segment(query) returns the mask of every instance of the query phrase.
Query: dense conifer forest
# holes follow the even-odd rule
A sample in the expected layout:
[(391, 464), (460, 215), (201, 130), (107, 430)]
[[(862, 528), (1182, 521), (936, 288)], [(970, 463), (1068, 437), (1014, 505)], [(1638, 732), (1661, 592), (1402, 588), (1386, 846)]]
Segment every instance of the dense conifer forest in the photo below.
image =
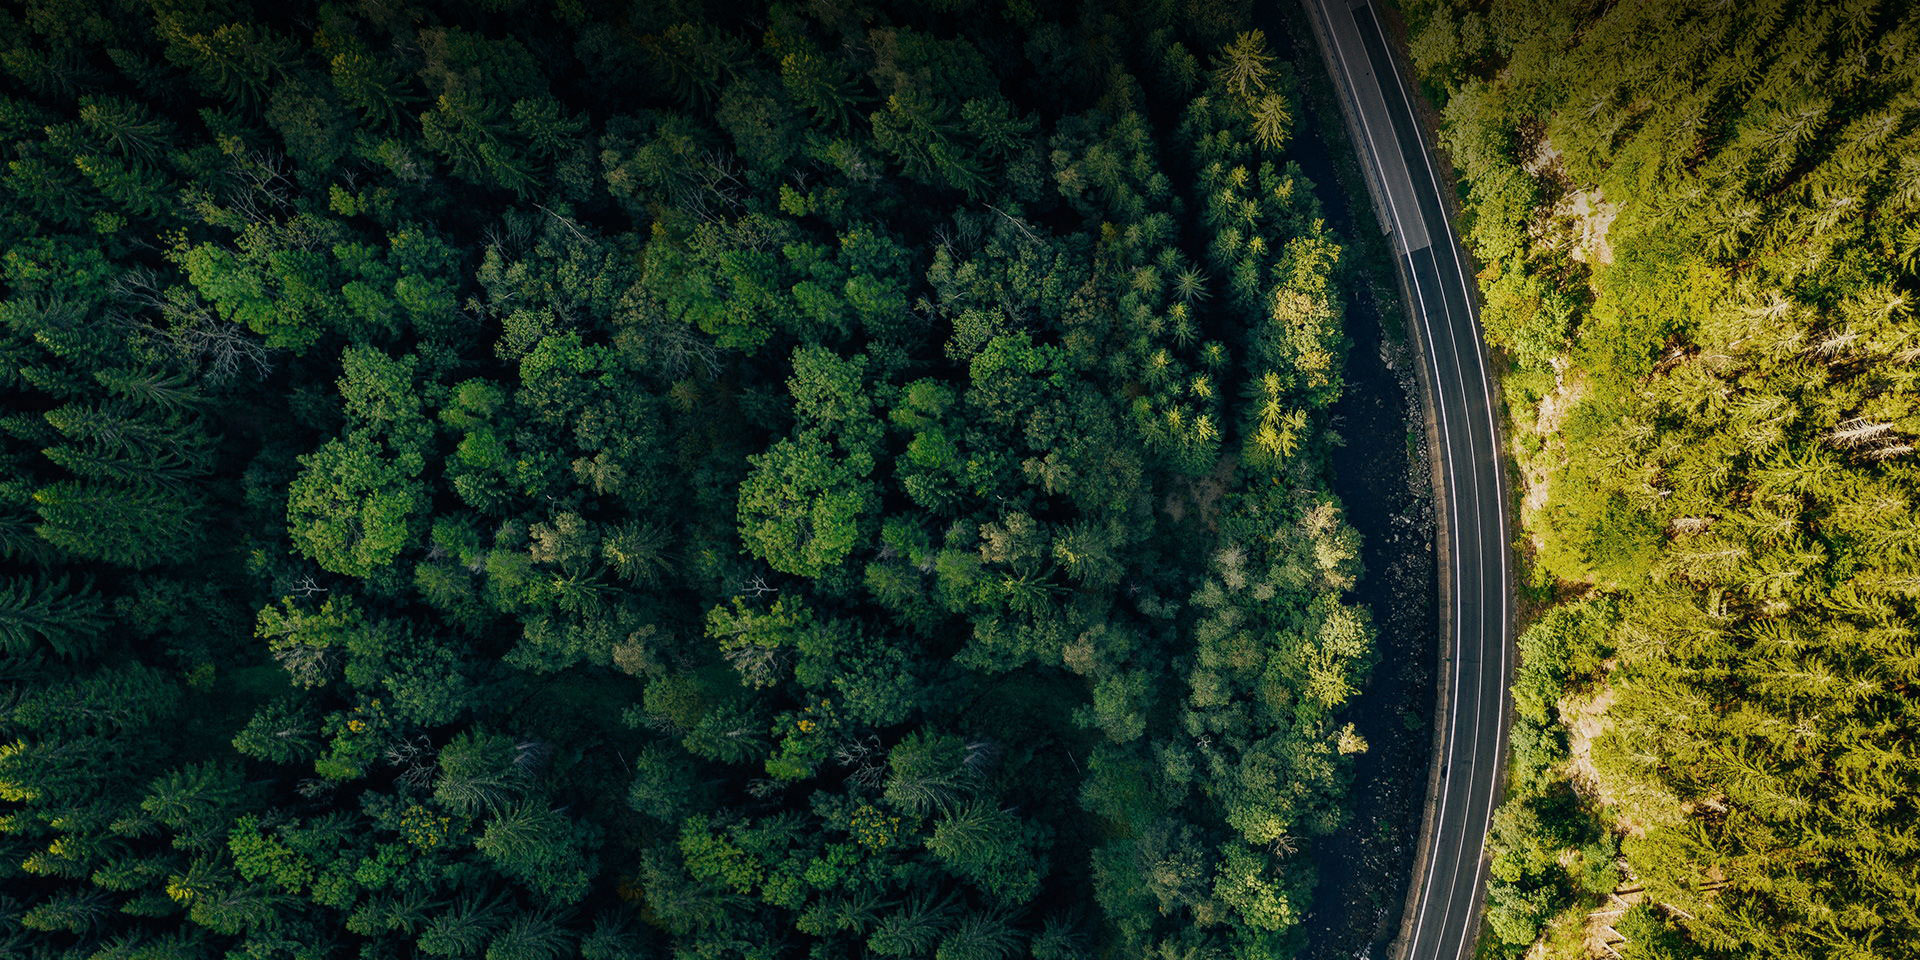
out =
[[(1246, 1), (805, 1), (9, 0), (0, 19), (0, 956), (70, 960), (405, 958), (1270, 958), (1290, 954), (1314, 878), (1307, 852), (1341, 822), (1350, 755), (1367, 748), (1341, 714), (1374, 658), (1369, 616), (1343, 598), (1358, 576), (1357, 543), (1326, 483), (1327, 408), (1342, 391), (1342, 257), (1287, 149), (1297, 101), (1285, 43), (1252, 30)], [(1688, 455), (1698, 482), (1748, 490), (1735, 516), (1692, 488), (1673, 499), (1704, 525), (1679, 542), (1703, 579), (1765, 566), (1760, 598), (1731, 585), (1703, 612), (1675, 580), (1610, 579), (1622, 632), (1684, 622), (1702, 659), (1737, 642), (1807, 666), (1777, 692), (1749, 683), (1739, 712), (1689, 715), (1695, 724), (1745, 723), (1742, 752), (1701, 754), (1703, 777), (1744, 756), (1754, 787), (1722, 805), (1771, 825), (1786, 803), (1893, 827), (1906, 808), (1846, 778), (1910, 774), (1886, 651), (1912, 592), (1903, 513), (1901, 283), (1878, 250), (1899, 226), (1855, 212), (1887, 200), (1827, 177), (1829, 241), (1780, 236), (1820, 280), (1749, 281), (1769, 325), (1713, 327), (1716, 336), (1794, 329), (1737, 347), (1662, 347), (1658, 375), (1774, 440), (1756, 462), (1723, 460), (1720, 419), (1648, 438)], [(1798, 149), (1752, 209), (1799, 202), (1832, 141), (1908, 188), (1914, 171), (1885, 163), (1906, 130), (1875, 79), (1781, 134)], [(1640, 298), (1685, 275), (1710, 302), (1729, 256), (1761, 257), (1754, 214), (1719, 258), (1641, 269)], [(1771, 697), (1815, 697), (1839, 730), (1800, 748), (1837, 766), (1787, 766), (1795, 725), (1768, 708)], [(1638, 539), (1604, 570), (1674, 553), (1636, 487), (1607, 494)], [(1758, 841), (1822, 858), (1850, 851), (1775, 832)], [(1644, 306), (1617, 351), (1653, 362)], [(1721, 897), (1758, 923), (1791, 899)], [(1634, 792), (1648, 819), (1678, 811), (1664, 793)], [(1912, 857), (1891, 847), (1871, 878), (1893, 878)], [(1812, 383), (1848, 385), (1847, 400), (1806, 400)], [(1721, 843), (1715, 827), (1646, 843)]]
[(1495, 817), (1488, 954), (1514, 957), (1541, 937), (1546, 957), (1618, 954), (1630, 958), (1891, 958), (1915, 956), (1920, 928), (1920, 652), (1914, 626), (1920, 590), (1919, 325), (1912, 310), (1920, 268), (1920, 10), (1895, 2), (1620, 3), (1421, 0), (1409, 4), (1412, 54), (1428, 88), (1444, 103), (1443, 141), (1462, 174), (1469, 241), (1481, 260), (1487, 335), (1500, 350), (1542, 615), (1522, 638), (1509, 800)]

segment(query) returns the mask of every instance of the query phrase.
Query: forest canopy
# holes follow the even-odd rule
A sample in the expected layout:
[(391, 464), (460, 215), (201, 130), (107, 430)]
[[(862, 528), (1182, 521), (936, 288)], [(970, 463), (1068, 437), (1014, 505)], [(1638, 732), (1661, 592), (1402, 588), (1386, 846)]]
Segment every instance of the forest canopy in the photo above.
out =
[(1586, 956), (1597, 942), (1627, 958), (1869, 958), (1911, 956), (1920, 940), (1920, 760), (1916, 599), (1920, 599), (1919, 404), (1920, 323), (1912, 316), (1920, 265), (1920, 14), (1912, 4), (1863, 2), (1638, 3), (1421, 1), (1409, 4), (1412, 54), (1426, 83), (1444, 102), (1444, 143), (1464, 177), (1466, 232), (1481, 260), (1487, 336), (1501, 351), (1537, 574), (1535, 601), (1557, 601), (1521, 639), (1511, 797), (1495, 818), (1489, 916), (1495, 954), (1518, 955), (1540, 938), (1546, 957)]
[(1341, 253), (1289, 151), (1298, 98), (1291, 66), (1238, 2), (327, 2), (36, 0), (0, 4), (0, 709), (0, 956), (105, 960), (212, 958), (1040, 957), (1271, 958), (1296, 941), (1314, 876), (1305, 851), (1341, 823), (1350, 756), (1367, 746), (1341, 714), (1374, 659), (1370, 618), (1345, 598), (1359, 575), (1357, 539), (1326, 485), (1327, 412), (1342, 390)]

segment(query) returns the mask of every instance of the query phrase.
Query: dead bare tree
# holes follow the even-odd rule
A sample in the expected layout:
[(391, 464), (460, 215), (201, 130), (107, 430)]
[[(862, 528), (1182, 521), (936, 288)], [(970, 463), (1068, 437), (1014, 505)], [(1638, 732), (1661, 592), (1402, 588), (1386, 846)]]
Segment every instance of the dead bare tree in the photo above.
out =
[(288, 595), (306, 598), (318, 593), (324, 594), (329, 592), (329, 588), (320, 586), (312, 575), (301, 577), (293, 582), (285, 591)]
[(203, 368), (207, 379), (217, 382), (228, 380), (244, 371), (251, 371), (257, 379), (266, 377), (272, 370), (271, 350), (242, 325), (222, 317), (190, 291), (164, 286), (158, 273), (148, 268), (133, 268), (117, 278), (112, 289), (110, 317), (123, 326), (142, 334), (188, 363)]
[(1886, 422), (1876, 421), (1866, 417), (1856, 417), (1837, 424), (1833, 430), (1828, 433), (1826, 438), (1829, 443), (1838, 447), (1856, 447), (1884, 438), (1893, 428), (1893, 424)]
[(425, 787), (430, 784), (437, 769), (437, 752), (428, 736), (422, 734), (409, 739), (396, 741), (388, 745), (385, 751), (385, 759), (391, 765), (403, 768), (397, 778), (401, 781), (415, 787)]
[(886, 772), (886, 751), (878, 736), (871, 734), (859, 740), (844, 742), (835, 748), (834, 759), (837, 765), (852, 768), (847, 779), (869, 789), (879, 789), (884, 781)]
[(785, 648), (768, 646), (756, 643), (742, 643), (724, 650), (724, 657), (750, 686), (759, 687), (768, 686), (776, 682), (784, 665), (790, 658), (791, 651)]

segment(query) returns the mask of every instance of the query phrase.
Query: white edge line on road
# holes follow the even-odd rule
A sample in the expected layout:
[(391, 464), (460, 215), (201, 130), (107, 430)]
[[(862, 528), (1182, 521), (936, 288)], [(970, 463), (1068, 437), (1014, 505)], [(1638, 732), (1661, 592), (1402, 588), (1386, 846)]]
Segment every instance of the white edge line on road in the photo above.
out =
[[(1468, 461), (1466, 472), (1471, 490), (1474, 535), (1471, 540), (1475, 557), (1476, 581), (1474, 585), (1482, 602), (1478, 606), (1480, 617), (1476, 622), (1476, 647), (1479, 653), (1475, 677), (1477, 693), (1473, 703), (1474, 713), (1467, 760), (1463, 777), (1468, 783), (1462, 827), (1454, 836), (1453, 870), (1447, 885), (1448, 894), (1438, 921), (1441, 927), (1440, 940), (1433, 951), (1436, 958), (1444, 947), (1447, 924), (1458, 902), (1457, 892), (1461, 885), (1462, 872), (1467, 874), (1467, 899), (1462, 910), (1463, 916), (1461, 930), (1454, 953), (1455, 960), (1464, 952), (1470, 939), (1469, 930), (1476, 915), (1475, 902), (1478, 897), (1486, 832), (1490, 824), (1493, 788), (1497, 783), (1498, 760), (1500, 756), (1496, 742), (1494, 774), (1489, 783), (1488, 806), (1488, 817), (1478, 841), (1470, 866), (1465, 855), (1469, 820), (1474, 802), (1474, 780), (1479, 768), (1478, 759), (1481, 738), (1479, 734), (1485, 722), (1486, 692), (1484, 688), (1485, 619), (1486, 615), (1485, 592), (1486, 581), (1485, 566), (1485, 545), (1479, 536), (1480, 522), (1484, 510), (1481, 479), (1477, 462), (1477, 447), (1472, 426), (1468, 425), (1465, 435)], [(1458, 372), (1464, 398), (1464, 375), (1466, 368), (1461, 356), (1461, 325), (1453, 313), (1447, 298), (1442, 293), (1439, 304), (1447, 322), (1443, 326), (1449, 337), (1449, 353)], [(1392, 67), (1392, 49), (1390, 40), (1386, 37), (1371, 3), (1367, 3), (1369, 16), (1387, 54), (1390, 70)], [(1409, 133), (1420, 145), (1423, 158), (1426, 152), (1417, 126), (1418, 120), (1402, 84), (1400, 90), (1410, 119), (1415, 125)], [(1462, 614), (1455, 626), (1460, 649), (1464, 651), (1467, 626), (1464, 620), (1464, 601), (1466, 590), (1460, 588), (1459, 593)], [(1432, 259), (1438, 282), (1445, 283), (1444, 279), (1438, 276), (1443, 270), (1432, 240), (1432, 231), (1428, 231), (1429, 242), (1426, 248)], [(1464, 686), (1465, 665), (1463, 656), (1455, 661), (1456, 689)], [(1468, 538), (1463, 535), (1454, 537), (1455, 553), (1463, 557)], [(1469, 312), (1466, 318), (1466, 336), (1477, 341), (1478, 335)], [(1456, 699), (1450, 710), (1456, 727), (1463, 709)], [(1426, 912), (1423, 895), (1422, 916), (1416, 923), (1416, 935), (1409, 947), (1418, 947), (1418, 932)], [(1501, 678), (1495, 682), (1496, 692), (1504, 686), (1504, 660)], [(1448, 243), (1452, 242), (1452, 233), (1443, 231), (1442, 235)], [(1437, 181), (1431, 181), (1432, 171), (1429, 164), (1430, 181), (1438, 191)], [(1460, 264), (1455, 258), (1456, 273), (1460, 273)], [(1488, 439), (1490, 450), (1494, 442), (1491, 434)], [(1473, 346), (1476, 357), (1479, 352), (1476, 342)], [(1439, 211), (1444, 221), (1444, 204)], [(1496, 712), (1495, 723), (1499, 722), (1500, 714)], [(1397, 150), (1400, 145), (1396, 139), (1394, 146)], [(1501, 642), (1503, 651), (1505, 639), (1502, 635)], [(1500, 737), (1496, 725), (1496, 741)], [(1447, 762), (1452, 763), (1451, 750)], [(1441, 201), (1436, 192), (1436, 203)], [(1459, 280), (1464, 287), (1464, 277)], [(1395, 77), (1398, 84), (1399, 79), (1396, 71)], [(1409, 163), (1409, 178), (1412, 173)]]
[[(1504, 758), (1508, 691), (1507, 686), (1511, 654), (1509, 605), (1510, 599), (1505, 498), (1500, 485), (1498, 435), (1490, 377), (1486, 366), (1484, 346), (1476, 344), (1475, 357), (1482, 376), (1491, 451), (1496, 472), (1495, 502), (1499, 533), (1501, 672), (1497, 690), (1499, 710), (1496, 719), (1496, 757)], [(1459, 251), (1459, 242), (1445, 213), (1445, 205), (1442, 199), (1442, 230), (1453, 261), (1468, 314), (1469, 330), (1479, 337), (1478, 324)], [(1389, 52), (1389, 68), (1410, 114), (1417, 119), (1408, 89), (1391, 54), (1392, 47), (1376, 15), (1375, 26)], [(1490, 778), (1488, 806), (1481, 855), (1476, 857), (1475, 880), (1476, 888), (1484, 866), (1484, 838), (1489, 831), (1500, 770), (1497, 763)], [(1421, 155), (1437, 199), (1443, 198), (1442, 187), (1428, 151), (1423, 141)], [(1457, 960), (1468, 941), (1464, 926), (1472, 923), (1476, 912), (1470, 906), (1468, 918), (1464, 921), (1461, 946), (1456, 953)]]
[[(1451, 438), (1444, 402), (1440, 395), (1442, 384), (1437, 348), (1424, 299), (1409, 251), (1407, 255), (1409, 280), (1413, 284), (1429, 362), (1434, 374), (1435, 408), (1440, 427), (1445, 467), (1447, 500), (1456, 542), (1460, 534), (1458, 485), (1455, 478), (1455, 465), (1451, 456)], [(1455, 652), (1452, 682), (1453, 694), (1449, 699), (1449, 732), (1440, 757), (1443, 768), (1440, 803), (1435, 806), (1435, 821), (1442, 821), (1454, 774), (1448, 759), (1457, 737), (1459, 713), (1458, 699), (1463, 643), (1460, 625), (1464, 612), (1464, 594), (1460, 584), (1464, 570), (1456, 544), (1452, 559), (1457, 572), (1452, 581), (1456, 615), (1452, 618)], [(1378, 159), (1379, 148), (1356, 95), (1354, 114), (1358, 117), (1381, 184), (1382, 194), (1395, 225), (1395, 246), (1405, 235), (1397, 206), (1385, 182), (1385, 169)], [(1433, 873), (1438, 861), (1430, 856), (1413, 933), (1409, 940), (1409, 953), (1418, 942), (1433, 884)], [(1350, 96), (1357, 90), (1345, 56), (1341, 51), (1331, 23), (1327, 22), (1329, 47), (1345, 78)], [(1335, 14), (1323, 0), (1315, 0), (1315, 5), (1328, 19)]]

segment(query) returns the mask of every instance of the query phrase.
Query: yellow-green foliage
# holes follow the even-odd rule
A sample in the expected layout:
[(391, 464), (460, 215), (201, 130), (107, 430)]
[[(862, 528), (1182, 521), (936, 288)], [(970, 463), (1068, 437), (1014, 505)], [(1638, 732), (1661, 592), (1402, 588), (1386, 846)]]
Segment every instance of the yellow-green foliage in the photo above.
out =
[[(1631, 956), (1843, 957), (1899, 956), (1920, 939), (1914, 876), (1920, 875), (1920, 762), (1906, 746), (1920, 731), (1914, 621), (1920, 590), (1916, 381), (1920, 328), (1911, 312), (1920, 226), (1920, 25), (1908, 4), (1799, 2), (1589, 4), (1431, 1), (1412, 4), (1415, 61), (1430, 89), (1444, 96), (1445, 140), (1468, 185), (1469, 241), (1485, 262), (1488, 336), (1514, 367), (1507, 386), (1521, 433), (1549, 424), (1559, 435), (1528, 442), (1530, 475), (1547, 487), (1531, 522), (1543, 567), (1562, 581), (1595, 585), (1619, 614), (1573, 640), (1588, 668), (1560, 683), (1611, 697), (1584, 779), (1612, 803), (1603, 814), (1627, 830), (1624, 857), (1657, 907), (1635, 913)], [(1496, 885), (1492, 914), (1503, 941), (1522, 946), (1553, 907), (1527, 901), (1541, 886)], [(1602, 249), (1567, 235), (1574, 198), (1614, 214)], [(1567, 769), (1533, 755), (1536, 780)]]

